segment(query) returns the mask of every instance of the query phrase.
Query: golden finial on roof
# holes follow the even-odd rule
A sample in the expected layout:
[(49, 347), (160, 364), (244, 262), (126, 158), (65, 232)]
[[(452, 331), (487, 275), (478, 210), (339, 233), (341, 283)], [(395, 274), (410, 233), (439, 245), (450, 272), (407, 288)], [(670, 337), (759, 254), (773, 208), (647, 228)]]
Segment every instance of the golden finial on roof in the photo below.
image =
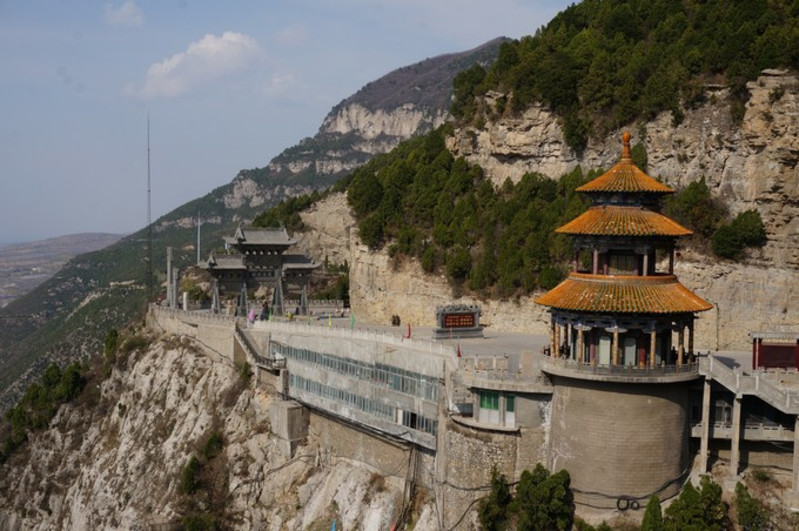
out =
[(625, 131), (622, 136), (623, 144), (623, 149), (621, 157), (621, 160), (625, 162), (631, 162), (630, 142), (631, 136), (629, 132)]

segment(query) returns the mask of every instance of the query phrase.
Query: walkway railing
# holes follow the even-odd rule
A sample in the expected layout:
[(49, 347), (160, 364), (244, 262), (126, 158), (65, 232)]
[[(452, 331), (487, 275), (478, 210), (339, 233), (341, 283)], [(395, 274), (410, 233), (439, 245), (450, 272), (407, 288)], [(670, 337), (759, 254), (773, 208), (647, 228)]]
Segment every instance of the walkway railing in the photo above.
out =
[(579, 377), (584, 376), (593, 379), (636, 379), (657, 378), (669, 381), (675, 381), (693, 378), (699, 376), (699, 367), (697, 363), (688, 363), (681, 365), (664, 365), (653, 367), (648, 366), (642, 367), (635, 365), (595, 365), (588, 363), (579, 363), (574, 360), (540, 355), (543, 371), (567, 376), (572, 375)]
[(739, 368), (733, 369), (711, 355), (700, 359), (700, 372), (710, 379), (714, 380), (736, 394), (746, 394), (756, 396), (784, 413), (799, 414), (799, 393), (775, 386), (766, 379), (761, 377), (760, 371), (756, 371), (752, 374), (743, 373)]
[(294, 321), (256, 321), (253, 325), (254, 330), (291, 333), (307, 333), (319, 336), (361, 340), (395, 346), (426, 353), (439, 355), (452, 359), (456, 359), (456, 349), (451, 345), (429, 340), (408, 338), (400, 334), (396, 334), (359, 328), (329, 326), (327, 320), (318, 321), (312, 320), (308, 322), (307, 318), (300, 318)]
[(235, 325), (235, 336), (239, 343), (245, 350), (250, 357), (254, 360), (256, 365), (267, 370), (274, 370), (281, 369), (286, 367), (286, 362), (285, 358), (280, 358), (264, 356), (257, 353), (257, 349), (253, 346), (244, 332), (240, 328), (238, 324)]

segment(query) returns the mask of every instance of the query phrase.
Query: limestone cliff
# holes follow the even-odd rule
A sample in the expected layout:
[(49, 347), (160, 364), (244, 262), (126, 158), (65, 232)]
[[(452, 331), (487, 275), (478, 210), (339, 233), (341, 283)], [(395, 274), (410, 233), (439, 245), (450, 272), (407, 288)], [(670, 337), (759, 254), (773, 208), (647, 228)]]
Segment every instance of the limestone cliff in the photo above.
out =
[[(312, 430), (290, 460), (281, 453), (270, 430), (269, 407), (275, 396), (252, 379), (244, 382), (230, 361), (185, 338), (165, 336), (153, 339), (150, 347), (117, 362), (107, 379), (86, 389), (77, 403), (63, 407), (45, 432), (33, 436), (26, 448), (0, 467), (0, 529), (144, 529), (154, 525), (178, 523), (188, 513), (204, 506), (224, 529), (288, 529), (329, 528), (334, 517), (344, 529), (387, 529), (402, 506), (402, 485), (392, 478), (381, 477), (357, 462), (335, 458)], [(194, 497), (194, 506), (180, 490), (182, 472), (191, 455), (201, 455), (204, 442), (214, 431), (222, 436), (222, 452), (204, 465), (200, 476), (204, 489)]]
[[(747, 349), (749, 331), (799, 329), (799, 176), (796, 165), (799, 160), (799, 81), (793, 73), (766, 70), (758, 80), (749, 84), (751, 95), (742, 124), (737, 127), (731, 122), (727, 89), (709, 86), (708, 104), (686, 112), (684, 121), (674, 127), (670, 113), (661, 115), (651, 122), (631, 128), (635, 142), (643, 142), (648, 152), (649, 173), (678, 188), (704, 176), (713, 193), (723, 199), (733, 214), (752, 208), (759, 210), (768, 232), (768, 243), (762, 250), (752, 251), (743, 262), (737, 263), (684, 251), (679, 258), (676, 271), (683, 283), (716, 305), (715, 309), (700, 315), (697, 333), (697, 349)], [(333, 196), (303, 217), (313, 230), (302, 238), (308, 252), (319, 254), (319, 249), (351, 265), (351, 301), (355, 312), (385, 323), (396, 312), (407, 322), (432, 325), (436, 305), (454, 300), (445, 278), (425, 275), (414, 259), (394, 264), (384, 251), (373, 253), (360, 244), (343, 196)], [(579, 165), (586, 169), (612, 166), (619, 156), (620, 131), (602, 139), (592, 139), (584, 153), (576, 155), (566, 146), (558, 118), (543, 106), (534, 106), (518, 117), (502, 117), (480, 129), (462, 127), (447, 141), (450, 151), (482, 166), (495, 183), (519, 180), (525, 172), (536, 171), (555, 178)], [(544, 309), (532, 304), (530, 296), (517, 301), (482, 301), (485, 322), (497, 329), (545, 333)]]

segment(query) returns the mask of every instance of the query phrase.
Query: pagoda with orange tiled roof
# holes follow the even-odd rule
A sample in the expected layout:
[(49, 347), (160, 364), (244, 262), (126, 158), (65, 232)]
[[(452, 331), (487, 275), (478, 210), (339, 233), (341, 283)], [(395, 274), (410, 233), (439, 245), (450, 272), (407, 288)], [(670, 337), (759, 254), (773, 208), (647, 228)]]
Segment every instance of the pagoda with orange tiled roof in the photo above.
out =
[[(573, 269), (567, 279), (550, 291), (537, 298), (535, 302), (551, 308), (551, 355), (593, 365), (628, 366), (640, 368), (685, 364), (693, 361), (693, 337), (695, 314), (713, 307), (681, 284), (673, 273), (676, 240), (680, 237), (690, 235), (691, 231), (657, 211), (659, 201), (674, 190), (647, 175), (634, 164), (630, 155), (630, 133), (624, 132), (621, 160), (607, 172), (576, 190), (590, 197), (592, 205), (586, 212), (555, 231), (573, 236), (575, 247)], [(657, 263), (668, 258), (668, 271), (657, 271)]]

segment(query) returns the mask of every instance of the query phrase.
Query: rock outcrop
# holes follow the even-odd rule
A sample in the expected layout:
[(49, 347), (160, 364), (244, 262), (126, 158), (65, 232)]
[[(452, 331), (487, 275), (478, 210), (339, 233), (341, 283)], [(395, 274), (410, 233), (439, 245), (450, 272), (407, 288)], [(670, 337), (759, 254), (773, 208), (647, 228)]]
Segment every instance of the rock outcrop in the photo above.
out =
[[(766, 71), (758, 80), (749, 84), (751, 95), (741, 127), (732, 124), (727, 89), (709, 88), (707, 105), (686, 112), (683, 122), (674, 127), (671, 116), (665, 113), (634, 131), (634, 140), (646, 146), (649, 164), (648, 172), (677, 188), (704, 177), (713, 193), (723, 199), (733, 214), (754, 208), (762, 214), (769, 240), (764, 249), (751, 251), (743, 262), (733, 262), (684, 251), (675, 268), (683, 283), (717, 306), (699, 317), (696, 345), (699, 349), (749, 349), (748, 332), (760, 330), (799, 330), (799, 175), (795, 166), (799, 160), (799, 81), (795, 75), (780, 71)], [(392, 314), (399, 314), (405, 322), (433, 325), (435, 306), (450, 302), (477, 302), (483, 306), (483, 321), (497, 329), (517, 332), (546, 333), (545, 312), (527, 297), (512, 301), (476, 301), (470, 298), (455, 301), (445, 277), (425, 275), (415, 260), (392, 261), (385, 251), (373, 252), (360, 244), (344, 195), (333, 195), (302, 218), (312, 230), (300, 237), (307, 252), (321, 259), (320, 250), (350, 264), (351, 302), (354, 312), (386, 323)], [(533, 106), (520, 116), (490, 122), (482, 129), (461, 128), (447, 143), (452, 152), (480, 165), (495, 183), (518, 181), (525, 172), (539, 172), (555, 179), (578, 165), (587, 169), (611, 166), (619, 157), (620, 133), (590, 142), (582, 156), (575, 155), (565, 143), (558, 118), (542, 106)]]

